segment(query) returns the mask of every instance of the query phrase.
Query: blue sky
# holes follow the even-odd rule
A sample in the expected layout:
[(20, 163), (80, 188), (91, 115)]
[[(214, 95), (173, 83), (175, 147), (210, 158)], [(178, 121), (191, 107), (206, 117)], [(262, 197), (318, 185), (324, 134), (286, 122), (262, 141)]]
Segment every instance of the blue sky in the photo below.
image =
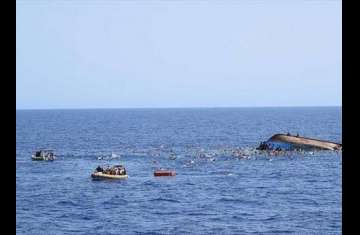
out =
[(341, 1), (180, 1), (55, 1), (25, 1), (17, 1), (16, 28), (16, 109), (49, 108), (103, 108), (186, 107), (276, 106), (340, 106), (342, 101)]

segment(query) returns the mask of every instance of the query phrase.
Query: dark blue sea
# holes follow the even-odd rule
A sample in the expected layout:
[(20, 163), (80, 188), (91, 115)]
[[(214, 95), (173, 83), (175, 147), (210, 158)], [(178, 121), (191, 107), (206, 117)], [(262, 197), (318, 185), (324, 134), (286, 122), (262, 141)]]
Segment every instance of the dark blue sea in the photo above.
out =
[[(16, 110), (16, 234), (341, 234), (342, 200), (342, 152), (319, 151), (309, 152), (292, 152), (277, 156), (255, 150), (259, 143), (266, 140), (276, 133), (288, 133), (338, 142), (342, 140), (341, 107), (313, 107), (309, 108), (220, 108), (174, 109), (32, 110)], [(129, 178), (122, 181), (93, 181), (90, 176), (97, 165), (125, 164)], [(58, 157), (54, 162), (31, 161), (32, 151), (40, 148), (53, 148)], [(153, 177), (153, 171), (160, 167), (175, 169), (176, 177)], [(246, 157), (240, 157), (234, 153), (240, 153)]]

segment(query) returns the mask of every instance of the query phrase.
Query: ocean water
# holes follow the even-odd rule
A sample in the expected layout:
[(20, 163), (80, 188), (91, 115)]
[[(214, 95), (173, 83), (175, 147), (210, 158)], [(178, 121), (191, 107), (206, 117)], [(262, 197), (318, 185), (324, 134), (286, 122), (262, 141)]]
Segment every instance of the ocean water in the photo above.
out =
[[(303, 136), (341, 142), (341, 107), (315, 107), (311, 108), (230, 108), (178, 109), (120, 109), (96, 110), (16, 110), (16, 234), (252, 234), (341, 234), (342, 152), (317, 151), (308, 153), (294, 152), (279, 156), (254, 151), (258, 144), (276, 133), (298, 133)], [(93, 181), (89, 176), (98, 165), (120, 164), (125, 165), (129, 178), (123, 181)], [(39, 148), (53, 148), (58, 156), (55, 162), (41, 162), (31, 161), (31, 152)], [(175, 169), (178, 174), (174, 177), (153, 177), (153, 170), (159, 167)], [(243, 159), (235, 155), (236, 150), (247, 156)], [(106, 158), (115, 153), (119, 158)], [(106, 156), (101, 161), (98, 156)]]

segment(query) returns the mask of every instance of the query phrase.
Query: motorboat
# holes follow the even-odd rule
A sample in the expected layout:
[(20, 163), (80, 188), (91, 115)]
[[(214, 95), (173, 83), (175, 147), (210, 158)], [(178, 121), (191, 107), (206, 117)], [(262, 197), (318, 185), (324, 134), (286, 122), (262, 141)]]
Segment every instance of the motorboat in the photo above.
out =
[(35, 161), (52, 161), (56, 159), (55, 155), (53, 150), (45, 149), (41, 150), (39, 150), (34, 152), (32, 155), (31, 159)]

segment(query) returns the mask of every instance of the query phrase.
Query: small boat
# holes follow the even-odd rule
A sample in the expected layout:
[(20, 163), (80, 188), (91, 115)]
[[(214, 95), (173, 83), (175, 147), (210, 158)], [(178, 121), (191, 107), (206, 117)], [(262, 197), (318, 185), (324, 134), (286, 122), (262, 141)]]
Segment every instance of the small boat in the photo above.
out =
[(109, 167), (105, 169), (99, 166), (96, 168), (95, 172), (91, 174), (91, 177), (94, 179), (127, 179), (128, 177), (125, 167), (121, 165), (114, 165), (116, 166)]
[(158, 169), (160, 170), (156, 170), (154, 173), (155, 178), (156, 177), (163, 176), (175, 176), (176, 174), (176, 172), (174, 171), (162, 169)]
[(32, 155), (31, 159), (35, 161), (52, 161), (56, 159), (55, 155), (53, 150), (43, 149), (44, 150), (39, 150), (34, 152)]
[(342, 150), (342, 144), (337, 143), (323, 140), (301, 137), (299, 135), (293, 136), (289, 134), (276, 134), (274, 135), (266, 141), (261, 143), (257, 149), (260, 150), (311, 150), (315, 149), (322, 150)]

